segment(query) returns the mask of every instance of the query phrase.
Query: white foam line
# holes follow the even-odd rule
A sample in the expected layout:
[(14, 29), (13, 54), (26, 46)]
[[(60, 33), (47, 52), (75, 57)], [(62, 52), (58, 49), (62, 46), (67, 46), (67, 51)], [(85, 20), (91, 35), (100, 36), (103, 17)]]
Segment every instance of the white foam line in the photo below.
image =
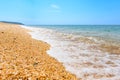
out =
[[(32, 35), (32, 38), (44, 41), (50, 44), (51, 45), (51, 49), (48, 52), (48, 54), (55, 58), (59, 61), (63, 63), (66, 68), (66, 70), (70, 71), (70, 72), (75, 74), (78, 78), (82, 78), (82, 80), (120, 80), (120, 55), (113, 55), (106, 53), (104, 53), (101, 51), (93, 49), (89, 49), (89, 48), (91, 45), (79, 42), (74, 42), (74, 40), (75, 38), (69, 35), (70, 36), (64, 35), (66, 34), (59, 33), (49, 29), (41, 28), (35, 28), (31, 27), (21, 26), (22, 27), (33, 31), (34, 32), (29, 32), (30, 35)], [(73, 41), (70, 41), (69, 38), (72, 37), (71, 39), (73, 40)], [(66, 38), (67, 36), (67, 40)]]

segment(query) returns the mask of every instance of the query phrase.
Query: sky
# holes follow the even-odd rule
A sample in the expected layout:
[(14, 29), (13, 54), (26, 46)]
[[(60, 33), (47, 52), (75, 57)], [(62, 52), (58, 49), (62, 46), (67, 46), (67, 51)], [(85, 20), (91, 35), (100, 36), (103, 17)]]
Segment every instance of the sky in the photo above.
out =
[(19, 22), (30, 25), (91, 25), (102, 24), (100, 25), (106, 24), (106, 25), (110, 24), (115, 25), (119, 25), (120, 23), (120, 0), (0, 0), (0, 21), (6, 21)]

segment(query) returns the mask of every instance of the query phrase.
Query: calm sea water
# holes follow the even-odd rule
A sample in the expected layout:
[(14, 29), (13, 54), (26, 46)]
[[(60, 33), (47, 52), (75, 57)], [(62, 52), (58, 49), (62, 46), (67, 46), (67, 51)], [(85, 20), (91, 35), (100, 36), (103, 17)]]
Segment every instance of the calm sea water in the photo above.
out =
[[(28, 32), (32, 35), (32, 39), (33, 38), (44, 41), (51, 45), (50, 49), (47, 53), (51, 56), (55, 58), (59, 61), (62, 62), (66, 69), (67, 70), (76, 75), (77, 77), (82, 79), (83, 80), (120, 80), (120, 55), (114, 54), (110, 54), (109, 52), (101, 51), (103, 50), (99, 49), (99, 45), (108, 43), (110, 44), (112, 44), (107, 41), (112, 41), (115, 43), (119, 44), (120, 42), (120, 26), (111, 25), (109, 26), (104, 25), (98, 26), (94, 25), (87, 25), (73, 26), (75, 25), (68, 26), (62, 25), (64, 26), (54, 26), (48, 25), (50, 26), (30, 26), (32, 27), (27, 26), (23, 26), (23, 28), (26, 28), (31, 30), (33, 32)], [(112, 48), (109, 49), (112, 50)]]
[(111, 41), (115, 41), (120, 42), (120, 25), (49, 25), (45, 26), (36, 26), (34, 27), (39, 27), (51, 29), (55, 30), (59, 32), (72, 34), (77, 35), (81, 35), (87, 37), (93, 37), (101, 39), (103, 39)]

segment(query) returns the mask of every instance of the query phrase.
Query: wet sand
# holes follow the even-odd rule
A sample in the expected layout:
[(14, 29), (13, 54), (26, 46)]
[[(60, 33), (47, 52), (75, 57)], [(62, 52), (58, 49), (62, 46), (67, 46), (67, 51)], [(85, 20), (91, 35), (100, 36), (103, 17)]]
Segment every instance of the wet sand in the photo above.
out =
[(19, 80), (17, 79), (24, 80), (77, 80), (75, 75), (72, 74), (66, 71), (62, 64), (63, 63), (58, 62), (55, 58), (50, 57), (46, 52), (50, 47), (50, 45), (44, 42), (38, 40), (32, 39), (30, 35), (26, 32), (29, 30), (24, 29), (17, 25), (10, 24), (0, 23), (0, 80)]

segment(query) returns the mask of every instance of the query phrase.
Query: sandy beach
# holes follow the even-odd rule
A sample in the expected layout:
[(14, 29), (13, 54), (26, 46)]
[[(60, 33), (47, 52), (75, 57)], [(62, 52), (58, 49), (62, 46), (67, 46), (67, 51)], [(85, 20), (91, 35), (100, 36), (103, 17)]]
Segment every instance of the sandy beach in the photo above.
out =
[(29, 31), (25, 29), (24, 29), (17, 25), (11, 24), (0, 23), (0, 80), (36, 80), (77, 80), (76, 76), (66, 71), (62, 64), (63, 63), (58, 62), (55, 58), (50, 57), (46, 52), (50, 47), (50, 45), (45, 42), (40, 41), (32, 38), (31, 37), (27, 32)]
[(120, 80), (120, 0), (0, 0), (0, 58), (0, 80)]

